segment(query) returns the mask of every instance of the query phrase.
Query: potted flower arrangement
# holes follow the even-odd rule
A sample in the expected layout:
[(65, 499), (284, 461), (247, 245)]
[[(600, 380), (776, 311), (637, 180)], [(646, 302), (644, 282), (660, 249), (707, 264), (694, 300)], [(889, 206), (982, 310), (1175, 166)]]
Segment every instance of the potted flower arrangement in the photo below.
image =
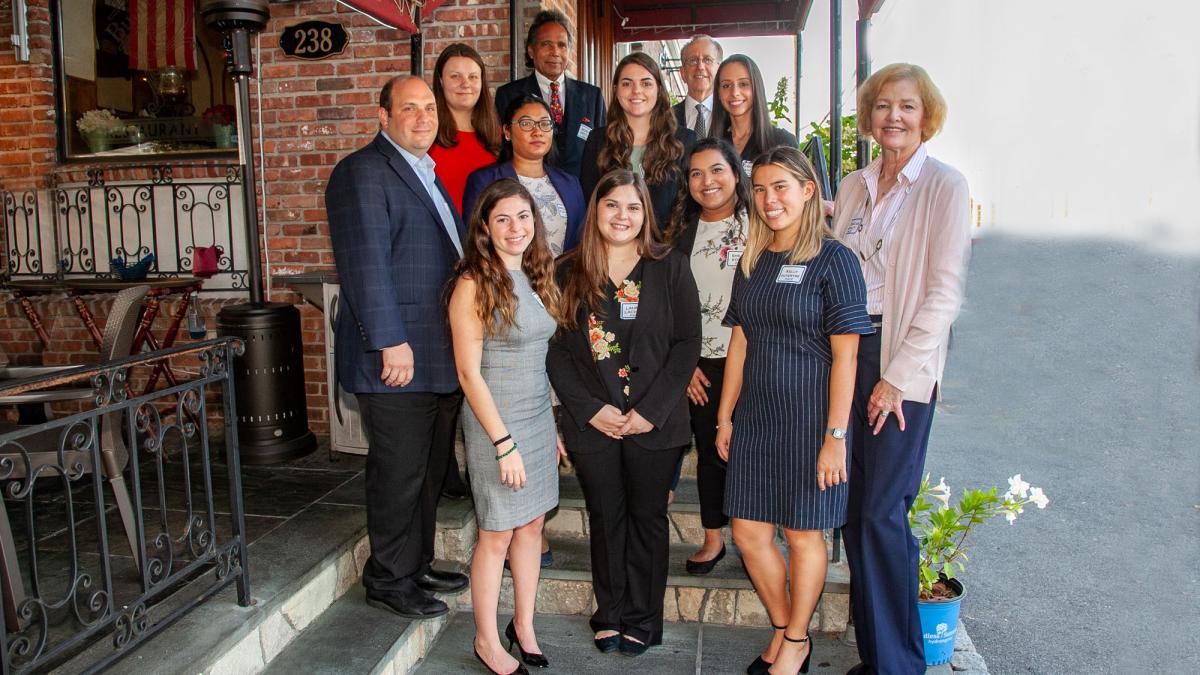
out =
[(216, 104), (206, 109), (202, 116), (203, 120), (212, 125), (215, 144), (217, 148), (231, 148), (235, 145), (233, 136), (235, 128), (236, 114), (235, 108), (228, 104)]
[(111, 147), (110, 136), (124, 131), (125, 124), (108, 109), (94, 109), (85, 112), (76, 122), (77, 127), (87, 144), (91, 152), (95, 153), (107, 150)]
[(998, 488), (965, 490), (955, 505), (950, 504), (951, 490), (942, 478), (937, 485), (932, 485), (928, 474), (923, 480), (909, 513), (910, 526), (919, 543), (919, 608), (927, 665), (937, 665), (950, 661), (956, 637), (960, 604), (966, 590), (957, 576), (964, 572), (967, 559), (965, 542), (975, 526), (1002, 514), (1010, 524), (1031, 504), (1042, 510), (1050, 502), (1041, 488), (1033, 487), (1018, 474), (1008, 479), (1009, 490), (998, 495)]

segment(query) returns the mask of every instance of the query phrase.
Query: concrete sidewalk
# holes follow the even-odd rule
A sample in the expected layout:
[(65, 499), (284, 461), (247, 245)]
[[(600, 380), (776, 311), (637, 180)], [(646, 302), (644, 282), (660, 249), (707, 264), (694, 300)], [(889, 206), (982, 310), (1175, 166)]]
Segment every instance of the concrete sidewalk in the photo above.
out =
[[(616, 653), (600, 654), (592, 644), (592, 632), (585, 616), (539, 615), (536, 620), (539, 644), (550, 661), (550, 668), (544, 672), (626, 675), (632, 671), (656, 675), (736, 674), (744, 672), (770, 637), (769, 629), (738, 627), (698, 623), (669, 623), (665, 626), (663, 644), (634, 659)], [(448, 673), (480, 673), (486, 671), (472, 653), (474, 626), (470, 612), (457, 612), (415, 672), (419, 675), (440, 675)], [(809, 673), (842, 675), (859, 661), (856, 649), (830, 634), (813, 632), (814, 654)], [(986, 668), (960, 623), (958, 652), (954, 658), (959, 667), (953, 668), (949, 664), (932, 668), (926, 673), (941, 675), (961, 672), (965, 675), (986, 675)], [(502, 615), (500, 626), (506, 625), (509, 617)]]

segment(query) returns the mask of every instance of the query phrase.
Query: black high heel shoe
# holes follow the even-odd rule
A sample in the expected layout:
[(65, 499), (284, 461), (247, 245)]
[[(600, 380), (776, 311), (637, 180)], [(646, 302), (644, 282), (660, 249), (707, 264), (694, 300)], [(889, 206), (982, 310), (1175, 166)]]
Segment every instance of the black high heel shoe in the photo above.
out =
[(810, 638), (807, 634), (803, 638), (795, 639), (788, 637), (785, 632), (784, 637), (784, 641), (796, 644), (800, 644), (809, 643), (809, 650), (799, 669), (799, 673), (808, 673), (813, 649), (810, 642)]
[[(765, 675), (769, 672), (769, 668), (773, 665), (773, 662), (768, 662), (759, 655), (746, 669), (747, 675)], [(772, 624), (773, 630), (786, 630), (787, 626), (777, 626)]]
[(707, 561), (695, 562), (689, 559), (685, 561), (685, 568), (688, 574), (696, 576), (708, 575), (715, 567), (726, 555), (726, 549), (723, 543), (720, 551), (716, 556)]
[(512, 619), (505, 630), (505, 636), (509, 641), (508, 649), (510, 652), (514, 644), (516, 644), (523, 662), (530, 667), (541, 668), (546, 668), (549, 664), (544, 654), (527, 652), (521, 646), (515, 630), (514, 621)]
[(516, 669), (507, 674), (501, 673), (492, 669), (478, 652), (477, 648), (473, 648), (474, 654), (481, 664), (483, 664), (487, 670), (495, 675), (529, 675), (528, 671), (525, 666), (519, 663)]

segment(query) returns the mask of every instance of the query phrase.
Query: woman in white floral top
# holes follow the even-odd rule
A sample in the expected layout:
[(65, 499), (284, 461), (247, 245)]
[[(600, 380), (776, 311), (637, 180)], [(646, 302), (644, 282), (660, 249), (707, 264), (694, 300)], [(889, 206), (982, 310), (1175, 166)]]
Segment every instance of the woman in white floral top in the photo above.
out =
[(728, 523), (723, 508), (727, 464), (719, 458), (715, 444), (716, 416), (731, 329), (720, 325), (728, 307), (737, 264), (747, 241), (748, 215), (751, 204), (750, 192), (736, 152), (727, 140), (709, 137), (700, 141), (691, 150), (688, 158), (687, 190), (680, 193), (667, 236), (676, 249), (689, 257), (691, 270), (698, 286), (702, 320), (702, 340), (701, 357), (687, 389), (691, 412), (691, 424), (697, 450), (697, 482), (701, 511), (701, 523), (705, 530), (704, 545), (685, 562), (687, 572), (694, 575), (707, 575), (726, 554), (721, 531)]
[(557, 275), (563, 294), (562, 325), (550, 347), (546, 361), (551, 382), (562, 403), (561, 432), (584, 492), (591, 530), (591, 565), (597, 609), (590, 620), (598, 650), (636, 656), (662, 641), (664, 596), (669, 556), (668, 490), (683, 447), (690, 441), (689, 410), (685, 392), (700, 354), (701, 332), (698, 294), (686, 257), (658, 242), (650, 198), (642, 178), (621, 168), (600, 178), (585, 221), (580, 246), (560, 258)]

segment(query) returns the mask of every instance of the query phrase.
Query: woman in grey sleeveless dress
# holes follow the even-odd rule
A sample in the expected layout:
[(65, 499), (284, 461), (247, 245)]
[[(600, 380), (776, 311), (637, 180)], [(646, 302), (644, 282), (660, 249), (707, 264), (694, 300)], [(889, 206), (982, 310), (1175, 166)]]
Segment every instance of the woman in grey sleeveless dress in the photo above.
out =
[(494, 673), (518, 673), (526, 671), (503, 647), (495, 619), (506, 551), (510, 559), (515, 599), (514, 618), (504, 632), (509, 651), (516, 642), (525, 664), (544, 667), (548, 662), (538, 648), (533, 625), (544, 515), (558, 504), (558, 444), (545, 365), (549, 339), (556, 330), (555, 311), (559, 295), (553, 279), (553, 258), (545, 241), (544, 226), (531, 195), (515, 179), (501, 179), (482, 192), (478, 217), (472, 219), (449, 309), (456, 364), (467, 404), (463, 417), (467, 460), (480, 536), (471, 563), (471, 593), (476, 626), (475, 655)]

